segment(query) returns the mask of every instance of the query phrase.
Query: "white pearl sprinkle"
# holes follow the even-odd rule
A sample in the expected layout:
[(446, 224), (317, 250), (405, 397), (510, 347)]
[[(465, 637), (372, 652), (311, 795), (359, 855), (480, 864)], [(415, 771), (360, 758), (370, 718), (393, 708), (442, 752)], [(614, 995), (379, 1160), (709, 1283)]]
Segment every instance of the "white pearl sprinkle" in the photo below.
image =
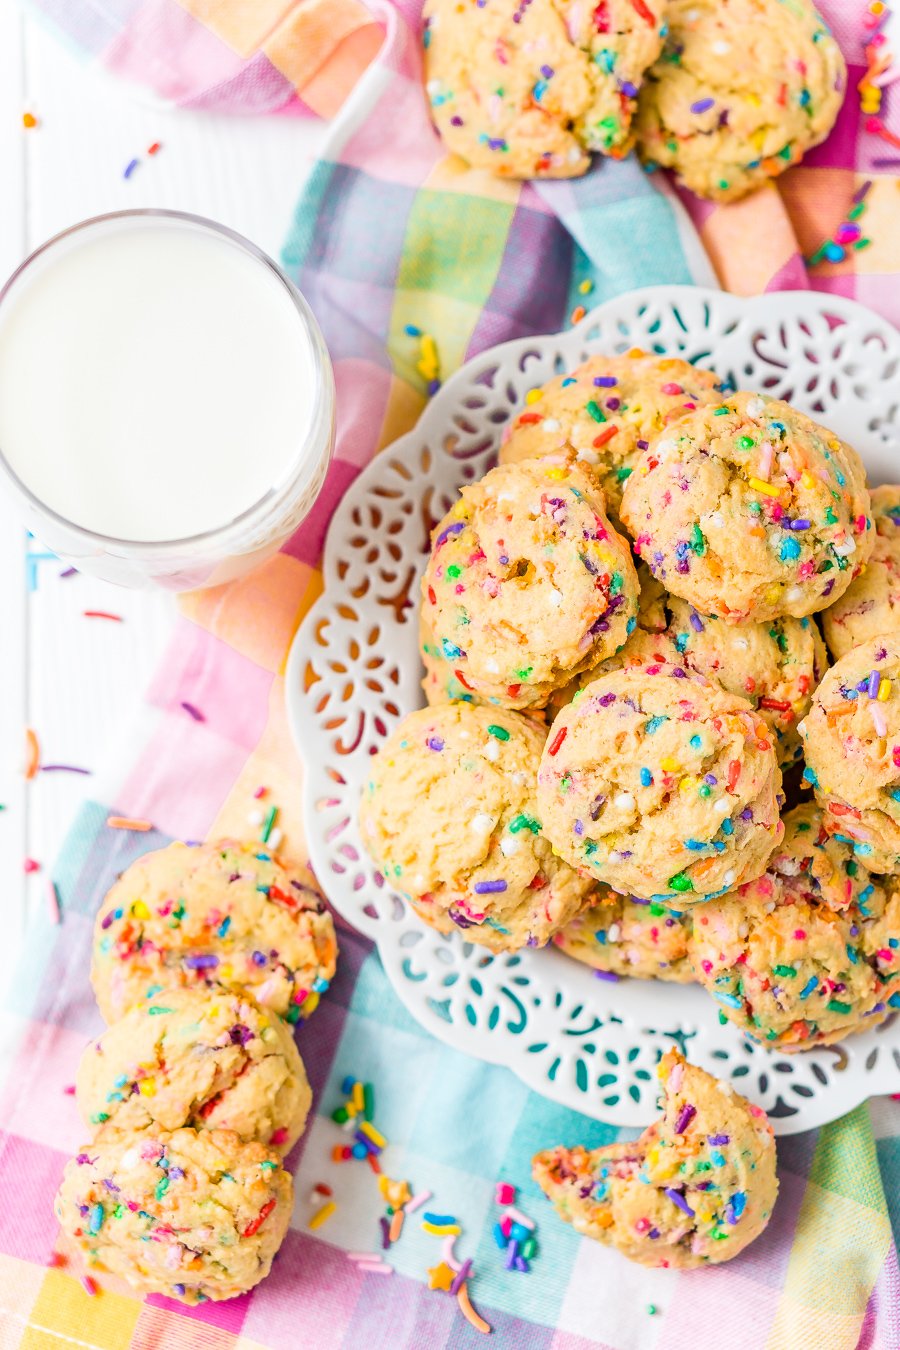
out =
[(613, 805), (620, 810), (627, 811), (633, 810), (635, 805), (635, 798), (630, 792), (624, 791), (617, 794), (613, 799)]
[(560, 428), (560, 423), (558, 419), (552, 418), (546, 418), (541, 425), (541, 429), (546, 432), (551, 433), (557, 432)]
[(493, 829), (494, 823), (494, 818), (490, 815), (483, 812), (478, 812), (471, 821), (471, 827), (474, 832), (482, 834), (488, 833)]
[(500, 755), (500, 751), (499, 744), (496, 739), (492, 737), (485, 744), (483, 748), (483, 754), (490, 762), (497, 762)]
[(512, 856), (521, 850), (521, 840), (516, 836), (508, 834), (504, 834), (501, 838), (500, 843), (500, 848), (503, 856), (508, 857)]
[(613, 923), (607, 931), (607, 938), (610, 943), (617, 943), (621, 935), (621, 929), (619, 923)]

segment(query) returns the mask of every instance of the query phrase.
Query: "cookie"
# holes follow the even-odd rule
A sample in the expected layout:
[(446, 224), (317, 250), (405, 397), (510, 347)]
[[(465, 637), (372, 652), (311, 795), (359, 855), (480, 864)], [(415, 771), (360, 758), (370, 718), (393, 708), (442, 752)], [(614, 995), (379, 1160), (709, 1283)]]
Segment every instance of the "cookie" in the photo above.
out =
[(691, 921), (690, 916), (657, 903), (621, 896), (602, 886), (594, 904), (567, 925), (552, 941), (566, 954), (592, 967), (604, 977), (634, 976), (638, 978), (690, 983), (694, 978), (688, 955)]
[(871, 493), (871, 515), (875, 530), (873, 551), (866, 567), (854, 579), (843, 595), (821, 615), (828, 647), (837, 661), (855, 646), (876, 637), (900, 631), (900, 485), (875, 487)]
[(871, 872), (888, 873), (900, 870), (900, 632), (872, 639), (852, 649), (827, 671), (814, 696), (810, 711), (799, 727), (806, 761), (805, 777), (826, 814), (827, 826), (839, 837), (851, 842), (857, 856)]
[(609, 515), (615, 520), (619, 509), (624, 484), (648, 443), (679, 417), (699, 406), (719, 401), (720, 381), (713, 372), (698, 368), (681, 359), (661, 357), (635, 349), (622, 356), (594, 356), (568, 374), (560, 375), (530, 393), (525, 408), (514, 419), (500, 448), (500, 463), (511, 463), (551, 455), (568, 455), (593, 467), (605, 492)]
[(190, 1305), (236, 1297), (258, 1284), (267, 1274), (289, 1226), (294, 1186), (277, 1153), (260, 1143), (245, 1143), (231, 1131), (182, 1129), (134, 1136), (102, 1134), (67, 1163), (54, 1208), (62, 1229), (86, 1257), (89, 1267), (124, 1277), (139, 1293), (159, 1293)]
[(238, 992), (170, 988), (137, 1005), (85, 1049), (76, 1078), (76, 1099), (84, 1124), (111, 1132), (172, 1131), (184, 1127), (232, 1130), (244, 1143), (258, 1140), (285, 1154), (300, 1137), (313, 1100), (306, 1073), (288, 1025)]
[(813, 619), (788, 617), (761, 623), (730, 624), (714, 616), (701, 615), (685, 601), (672, 596), (667, 634), (680, 654), (677, 659), (693, 670), (720, 684), (728, 692), (746, 698), (766, 722), (773, 737), (779, 762), (783, 767), (797, 761), (802, 753), (797, 724), (809, 709), (814, 691), (828, 666), (824, 642)]
[(521, 714), (457, 703), (422, 709), (407, 715), (372, 760), (359, 812), (362, 843), (391, 886), (405, 895), (419, 915), (441, 933), (462, 929), (466, 938), (501, 952), (544, 944), (587, 903), (593, 886), (557, 857), (543, 834), (536, 804), (537, 771), (546, 730)]
[(421, 683), (426, 700), (430, 706), (455, 701), (478, 703), (484, 702), (475, 693), (460, 682), (452, 663), (445, 658), (443, 648), (436, 642), (429, 620), (430, 607), (424, 604), (420, 606), (419, 627), (419, 650), (425, 673)]
[(725, 201), (737, 199), (799, 162), (805, 152), (825, 139), (837, 119), (846, 88), (846, 68), (840, 49), (809, 0), (668, 0), (668, 30), (662, 54), (647, 74), (635, 123), (638, 151), (646, 166), (673, 168), (680, 183), (703, 197)]
[(125, 871), (107, 895), (95, 922), (91, 981), (104, 1020), (114, 1023), (136, 1003), (168, 988), (219, 988), (249, 993), (258, 1004), (294, 1022), (311, 1014), (335, 972), (337, 950), (333, 921), (318, 893), (294, 876), (259, 845), (223, 841), (196, 846), (175, 843), (140, 858)]
[(553, 690), (618, 650), (636, 624), (639, 586), (628, 544), (614, 529), (605, 514), (603, 496), (590, 471), (578, 464), (562, 469), (538, 460), (496, 467), (478, 482), (464, 487), (458, 501), (435, 529), (431, 553), (422, 581), (423, 606), (433, 641), (462, 687), (485, 702), (516, 709), (544, 706)]
[[(663, 637), (661, 630), (665, 628), (668, 616), (665, 606), (666, 593), (644, 564), (639, 561), (635, 564), (640, 586), (636, 627), (615, 655), (552, 691), (544, 708), (527, 710), (529, 714), (541, 716), (548, 725), (561, 709), (570, 703), (578, 691), (603, 671), (656, 661), (680, 662), (677, 650), (672, 642)], [(428, 620), (428, 606), (422, 606), (420, 613), (420, 651), (425, 671), (422, 686), (427, 702), (432, 705), (457, 700), (479, 703), (481, 699), (461, 684), (434, 640)]]
[(629, 1259), (646, 1266), (689, 1269), (733, 1259), (767, 1227), (778, 1192), (774, 1135), (764, 1111), (672, 1049), (663, 1056), (658, 1069), (663, 1089), (663, 1116), (636, 1139), (595, 1149), (556, 1147), (535, 1155), (532, 1175), (564, 1220), (580, 1233), (613, 1247)]
[(621, 509), (622, 519), (635, 539), (635, 549), (668, 591), (689, 602), (699, 613), (716, 615), (732, 623), (807, 616), (835, 602), (869, 558), (874, 543), (864, 471), (857, 453), (827, 430), (784, 402), (741, 391), (687, 415), (649, 446), (626, 483)]
[(785, 817), (785, 837), (762, 877), (705, 906), (695, 914), (690, 954), (697, 978), (719, 1003), (720, 1013), (755, 1041), (787, 1051), (836, 1042), (883, 1020), (893, 1006), (900, 1006), (900, 960), (891, 940), (900, 948), (900, 894), (890, 894), (852, 858), (852, 848), (828, 842), (819, 807), (805, 804)]
[(589, 683), (551, 725), (538, 773), (538, 807), (545, 834), (563, 858), (621, 893), (686, 908), (761, 874), (783, 828), (779, 819), (781, 778), (769, 729), (749, 704), (696, 675), (667, 664), (610, 672)]
[(559, 0), (490, 0), (489, 4), (443, 0), (428, 0), (425, 6), (424, 55), (426, 90), (434, 122), (447, 149), (473, 166), (505, 178), (565, 178), (583, 174), (590, 165), (590, 150), (621, 158), (632, 145), (631, 124), (642, 75), (662, 50), (664, 0), (605, 0), (583, 7), (559, 4)]

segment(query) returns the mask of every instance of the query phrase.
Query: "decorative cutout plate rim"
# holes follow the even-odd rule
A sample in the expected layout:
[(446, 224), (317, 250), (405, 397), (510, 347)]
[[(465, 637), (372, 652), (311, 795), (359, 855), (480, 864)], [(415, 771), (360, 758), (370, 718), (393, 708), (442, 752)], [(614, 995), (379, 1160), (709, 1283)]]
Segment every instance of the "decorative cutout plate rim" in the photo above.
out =
[(415, 1020), (450, 1046), (512, 1070), (526, 1085), (565, 1106), (618, 1126), (643, 1126), (656, 1114), (655, 1062), (673, 1041), (769, 1110), (778, 1134), (794, 1133), (831, 1121), (876, 1093), (900, 1091), (900, 1019), (836, 1045), (787, 1056), (749, 1043), (729, 1024), (720, 1026), (714, 1001), (698, 987), (630, 979), (611, 984), (553, 948), (494, 956), (455, 934), (445, 938), (426, 927), (367, 861), (356, 830), (356, 807), (369, 755), (399, 717), (423, 702), (417, 644), (417, 589), (431, 524), (443, 514), (461, 484), (486, 471), (504, 425), (529, 388), (594, 353), (642, 346), (705, 363), (741, 385), (788, 397), (859, 447), (874, 481), (886, 480), (900, 455), (900, 333), (857, 302), (814, 292), (781, 292), (748, 299), (701, 287), (646, 287), (603, 303), (567, 332), (510, 341), (477, 355), (446, 381), (413, 430), (380, 453), (356, 478), (337, 507), (325, 544), (323, 592), (296, 634), (286, 672), (286, 698), (291, 729), (304, 760), (303, 813), (312, 868), (336, 912), (376, 943), (390, 982)]

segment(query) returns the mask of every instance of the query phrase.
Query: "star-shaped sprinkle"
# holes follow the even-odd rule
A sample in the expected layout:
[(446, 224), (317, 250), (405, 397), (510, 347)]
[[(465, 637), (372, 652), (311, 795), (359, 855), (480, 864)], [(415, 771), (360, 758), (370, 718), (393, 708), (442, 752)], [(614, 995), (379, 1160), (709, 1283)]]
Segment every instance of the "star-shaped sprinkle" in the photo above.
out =
[(449, 1291), (456, 1274), (446, 1262), (442, 1261), (437, 1266), (428, 1269), (429, 1289)]

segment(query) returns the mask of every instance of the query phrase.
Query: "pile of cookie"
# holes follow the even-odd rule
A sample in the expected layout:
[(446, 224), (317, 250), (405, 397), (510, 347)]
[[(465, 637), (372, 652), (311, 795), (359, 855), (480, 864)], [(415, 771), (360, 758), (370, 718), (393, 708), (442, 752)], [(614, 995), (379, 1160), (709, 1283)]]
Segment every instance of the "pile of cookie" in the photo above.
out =
[(435, 530), (422, 584), (421, 632), (427, 706), (406, 717), (373, 759), (360, 810), (361, 839), (385, 877), (427, 923), (500, 952), (549, 943), (606, 975), (698, 982), (712, 994), (717, 1012), (758, 1042), (789, 1051), (832, 1042), (884, 1020), (900, 1000), (900, 487), (867, 488), (860, 457), (848, 444), (782, 400), (724, 389), (715, 375), (680, 360), (634, 352), (598, 357), (530, 392), (505, 434), (498, 466), (469, 486)]
[(836, 41), (809, 0), (604, 0), (575, 5), (552, 0), (427, 0), (424, 63), (427, 95), (435, 124), (447, 148), (475, 167), (508, 178), (560, 178), (584, 174), (594, 151), (620, 160), (635, 145), (646, 168), (672, 167), (680, 182), (703, 197), (733, 200), (776, 177), (829, 135), (846, 92), (846, 66)]
[(108, 1029), (85, 1049), (77, 1075), (76, 1102), (91, 1139), (67, 1165), (55, 1205), (61, 1228), (94, 1268), (120, 1275), (141, 1292), (163, 1294), (188, 1304), (235, 1297), (265, 1278), (290, 1224), (294, 1184), (282, 1161), (303, 1132), (313, 1097), (289, 1024), (312, 1014), (335, 972), (337, 950), (333, 922), (319, 896), (261, 846), (223, 841), (191, 847), (178, 843), (139, 858), (114, 884), (96, 918), (91, 983)]

